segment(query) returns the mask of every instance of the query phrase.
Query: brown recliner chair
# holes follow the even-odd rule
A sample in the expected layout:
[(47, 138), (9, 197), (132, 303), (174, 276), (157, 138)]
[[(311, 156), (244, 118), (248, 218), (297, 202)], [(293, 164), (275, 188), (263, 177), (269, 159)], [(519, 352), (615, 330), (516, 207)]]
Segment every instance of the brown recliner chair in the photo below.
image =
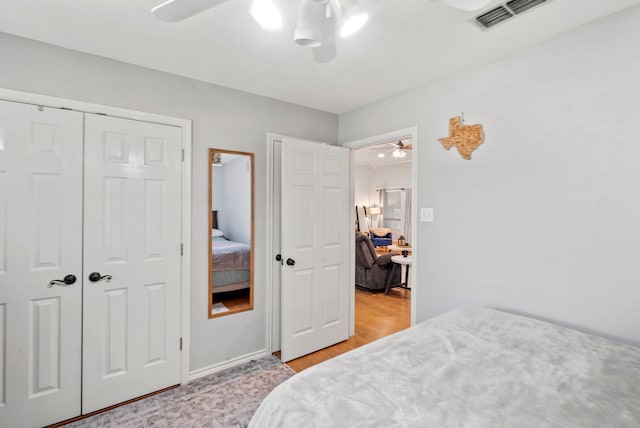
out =
[[(374, 246), (370, 238), (366, 235), (356, 235), (356, 266), (355, 283), (356, 287), (369, 291), (384, 291), (387, 283), (387, 277), (391, 272), (392, 264), (391, 260), (392, 254), (387, 254), (380, 256), (376, 254)], [(396, 269), (394, 273), (394, 277), (390, 279), (392, 284), (400, 283), (400, 273), (401, 269)]]

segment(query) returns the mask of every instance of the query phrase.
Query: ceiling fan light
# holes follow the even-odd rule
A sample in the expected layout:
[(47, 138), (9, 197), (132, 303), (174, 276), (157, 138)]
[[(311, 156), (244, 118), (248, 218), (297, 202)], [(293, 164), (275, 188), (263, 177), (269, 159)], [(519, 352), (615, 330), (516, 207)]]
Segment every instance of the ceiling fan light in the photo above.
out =
[(343, 37), (348, 37), (354, 34), (360, 30), (364, 26), (368, 20), (368, 14), (364, 13), (362, 14), (354, 15), (344, 20), (341, 27), (340, 34)]
[(271, 0), (254, 0), (254, 1), (250, 9), (250, 14), (261, 27), (266, 30), (279, 30), (282, 26), (282, 17), (279, 10)]
[(385, 156), (385, 154), (383, 153), (378, 153), (377, 157), (380, 158), (384, 158)]
[(392, 156), (395, 158), (403, 158), (407, 156), (406, 150), (402, 149), (397, 149), (392, 152)]
[(310, 47), (312, 48), (321, 46), (322, 44), (319, 33), (310, 28), (296, 28), (294, 31), (294, 41), (299, 45), (305, 47)]
[(301, 0), (298, 12), (298, 18), (297, 25), (294, 31), (294, 41), (298, 44), (304, 47), (318, 47), (322, 45), (323, 39), (323, 22), (325, 10), (325, 6), (321, 3), (311, 0)]

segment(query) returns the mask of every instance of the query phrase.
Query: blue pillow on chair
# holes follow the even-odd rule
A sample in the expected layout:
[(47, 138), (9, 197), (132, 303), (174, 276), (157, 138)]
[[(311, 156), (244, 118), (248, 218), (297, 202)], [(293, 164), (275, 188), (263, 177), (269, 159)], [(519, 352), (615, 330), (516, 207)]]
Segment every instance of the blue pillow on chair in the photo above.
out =
[(375, 234), (371, 233), (371, 240), (374, 246), (379, 247), (392, 245), (392, 233), (390, 232), (383, 237), (376, 236)]

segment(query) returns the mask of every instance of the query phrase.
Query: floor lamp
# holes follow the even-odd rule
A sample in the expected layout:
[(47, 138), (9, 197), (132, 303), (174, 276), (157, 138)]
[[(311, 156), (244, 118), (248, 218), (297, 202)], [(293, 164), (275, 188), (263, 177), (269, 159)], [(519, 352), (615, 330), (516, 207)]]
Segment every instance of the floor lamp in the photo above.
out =
[(375, 207), (375, 206), (369, 208), (369, 214), (372, 216), (377, 216), (377, 227), (380, 227), (379, 217), (382, 213), (382, 208), (380, 207)]

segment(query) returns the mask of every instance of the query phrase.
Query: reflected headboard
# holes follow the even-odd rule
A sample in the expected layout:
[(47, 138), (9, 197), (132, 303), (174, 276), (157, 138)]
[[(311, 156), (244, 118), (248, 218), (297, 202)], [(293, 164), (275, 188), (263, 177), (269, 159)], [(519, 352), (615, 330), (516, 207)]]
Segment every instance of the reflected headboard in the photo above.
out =
[(211, 212), (211, 224), (213, 229), (218, 229), (218, 212), (219, 211), (215, 210)]

